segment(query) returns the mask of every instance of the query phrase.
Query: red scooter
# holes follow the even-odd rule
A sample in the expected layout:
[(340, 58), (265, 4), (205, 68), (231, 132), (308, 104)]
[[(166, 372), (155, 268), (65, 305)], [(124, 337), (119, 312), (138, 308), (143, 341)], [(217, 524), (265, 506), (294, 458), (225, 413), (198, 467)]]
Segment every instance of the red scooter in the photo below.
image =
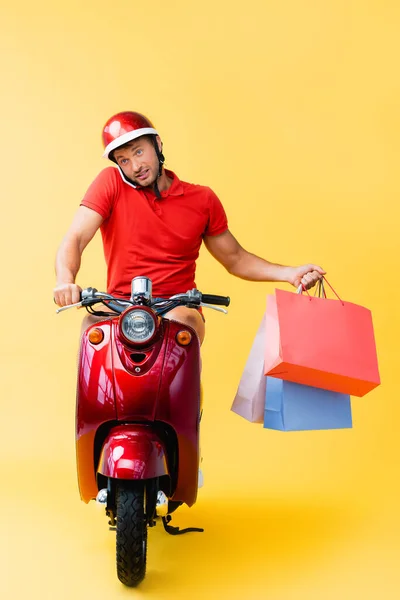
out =
[[(126, 586), (136, 586), (144, 579), (146, 570), (147, 527), (153, 527), (160, 516), (167, 533), (175, 534), (203, 530), (192, 528), (183, 530), (169, 525), (172, 512), (185, 502), (189, 507), (196, 503), (199, 467), (199, 426), (201, 413), (200, 366), (200, 345), (195, 330), (181, 323), (163, 318), (165, 313), (178, 306), (196, 307), (205, 306), (226, 312), (211, 304), (228, 306), (230, 301), (227, 297), (202, 294), (196, 289), (166, 299), (152, 298), (152, 284), (149, 278), (138, 277), (132, 280), (132, 294), (130, 300), (123, 300), (90, 288), (82, 291), (80, 303), (60, 308), (57, 312), (76, 306), (84, 306), (88, 311), (105, 319), (87, 328), (81, 340), (78, 374), (76, 420), (76, 444), (78, 479), (81, 498), (86, 503), (93, 499), (104, 504), (110, 525), (116, 530), (116, 557), (118, 578)], [(115, 313), (95, 310), (91, 307), (101, 302)]]

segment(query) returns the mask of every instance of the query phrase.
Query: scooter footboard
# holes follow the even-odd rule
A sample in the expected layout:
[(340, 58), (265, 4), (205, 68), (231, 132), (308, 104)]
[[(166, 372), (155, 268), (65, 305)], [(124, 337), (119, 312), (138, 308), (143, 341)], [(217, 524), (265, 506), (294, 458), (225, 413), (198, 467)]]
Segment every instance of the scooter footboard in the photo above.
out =
[(97, 471), (107, 477), (119, 479), (149, 479), (169, 474), (166, 457), (166, 451), (163, 443), (157, 434), (147, 425), (125, 424), (113, 428), (108, 434), (102, 448)]

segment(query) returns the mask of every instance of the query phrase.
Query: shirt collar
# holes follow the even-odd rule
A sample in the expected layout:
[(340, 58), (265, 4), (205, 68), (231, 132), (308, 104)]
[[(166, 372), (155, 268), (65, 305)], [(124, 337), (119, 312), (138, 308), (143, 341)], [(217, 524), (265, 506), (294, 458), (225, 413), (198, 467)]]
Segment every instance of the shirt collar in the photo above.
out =
[(170, 187), (167, 190), (160, 192), (163, 199), (169, 196), (179, 196), (184, 194), (182, 183), (178, 177), (175, 173), (169, 170), (165, 170), (166, 175), (170, 178), (172, 178), (172, 182)]

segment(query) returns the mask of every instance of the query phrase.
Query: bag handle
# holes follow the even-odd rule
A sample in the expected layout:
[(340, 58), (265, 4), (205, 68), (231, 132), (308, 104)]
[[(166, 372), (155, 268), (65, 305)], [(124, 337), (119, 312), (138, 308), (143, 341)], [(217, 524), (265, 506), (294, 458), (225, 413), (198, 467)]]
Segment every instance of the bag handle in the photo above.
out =
[[(317, 282), (317, 289), (315, 290), (314, 297), (318, 296), (326, 299), (327, 298), (325, 289), (324, 285), (324, 281), (326, 282), (343, 306), (345, 304), (324, 276)], [(298, 288), (297, 289), (297, 293), (302, 295), (303, 291), (305, 291), (311, 299), (311, 297), (308, 291), (303, 284), (300, 284)]]
[(317, 284), (315, 287), (314, 297), (318, 296), (320, 299), (321, 297), (326, 299), (327, 297), (324, 285), (324, 281), (323, 278), (319, 280), (318, 280)]

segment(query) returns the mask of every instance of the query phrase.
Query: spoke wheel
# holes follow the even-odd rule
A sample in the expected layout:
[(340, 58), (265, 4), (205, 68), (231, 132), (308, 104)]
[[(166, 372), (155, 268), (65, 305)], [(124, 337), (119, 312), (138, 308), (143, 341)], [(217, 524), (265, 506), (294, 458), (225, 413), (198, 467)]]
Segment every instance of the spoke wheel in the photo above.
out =
[(131, 587), (137, 586), (145, 577), (146, 569), (147, 545), (147, 526), (144, 507), (145, 499), (145, 489), (142, 481), (126, 482), (120, 480), (117, 485), (116, 494), (116, 562), (118, 579), (125, 585)]

